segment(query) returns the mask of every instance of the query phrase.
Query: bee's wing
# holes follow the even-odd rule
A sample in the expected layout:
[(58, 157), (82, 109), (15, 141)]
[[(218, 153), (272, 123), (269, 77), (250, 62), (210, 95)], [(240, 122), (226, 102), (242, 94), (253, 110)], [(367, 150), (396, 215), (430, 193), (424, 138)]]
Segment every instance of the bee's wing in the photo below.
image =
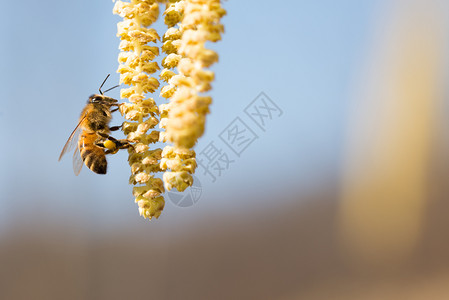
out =
[(80, 126), (86, 117), (87, 114), (85, 114), (81, 119), (76, 127), (71, 134), (63, 148), (59, 157), (58, 162), (62, 158), (64, 154), (68, 152), (72, 149), (73, 149), (73, 146), (77, 144), (78, 140), (78, 137), (81, 132), (81, 128)]
[(81, 170), (83, 166), (83, 161), (81, 157), (80, 152), (78, 147), (76, 147), (73, 156), (73, 169), (76, 176), (78, 176), (81, 171)]

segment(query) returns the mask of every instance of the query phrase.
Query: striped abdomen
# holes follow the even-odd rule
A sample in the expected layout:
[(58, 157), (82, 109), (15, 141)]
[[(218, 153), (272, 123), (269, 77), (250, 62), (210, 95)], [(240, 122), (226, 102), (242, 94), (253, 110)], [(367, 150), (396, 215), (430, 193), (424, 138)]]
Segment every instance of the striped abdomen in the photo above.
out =
[(82, 132), (79, 138), (79, 144), (78, 144), (81, 157), (84, 163), (89, 169), (98, 174), (106, 174), (107, 168), (107, 162), (105, 153), (103, 148), (100, 147), (94, 144), (98, 138), (98, 135), (95, 133), (90, 133)]

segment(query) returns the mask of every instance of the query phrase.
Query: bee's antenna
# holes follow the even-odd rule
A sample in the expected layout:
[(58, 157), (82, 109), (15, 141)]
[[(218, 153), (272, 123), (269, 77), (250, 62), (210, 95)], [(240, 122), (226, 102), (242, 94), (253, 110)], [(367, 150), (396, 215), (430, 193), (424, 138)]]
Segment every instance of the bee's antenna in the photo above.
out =
[(121, 85), (117, 85), (115, 86), (110, 88), (103, 92), (105, 93), (111, 90), (120, 86)]
[(111, 74), (108, 74), (105, 79), (101, 85), (99, 89), (100, 94), (103, 95), (103, 91), (102, 93), (101, 89), (106, 81), (110, 75)]

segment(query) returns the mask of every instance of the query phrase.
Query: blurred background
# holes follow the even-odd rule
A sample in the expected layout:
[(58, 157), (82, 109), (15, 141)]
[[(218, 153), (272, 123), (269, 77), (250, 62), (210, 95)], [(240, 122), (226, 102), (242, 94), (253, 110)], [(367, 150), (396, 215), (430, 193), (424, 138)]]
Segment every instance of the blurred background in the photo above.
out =
[[(70, 154), (58, 163), (57, 158), (90, 94), (96, 93), (106, 74), (112, 73), (106, 88), (118, 83), (116, 23), (121, 19), (112, 14), (112, 1), (24, 1), (3, 2), (4, 17), (0, 21), (4, 33), (0, 79), (3, 93), (0, 108), (0, 130), (3, 141), (0, 154), (0, 299), (413, 299), (449, 299), (449, 217), (449, 200), (448, 78), (449, 2), (442, 0), (348, 0), (286, 1), (276, 5), (270, 1), (223, 1), (228, 14), (223, 20), (226, 30), (222, 41), (210, 46), (220, 53), (220, 62), (213, 67), (216, 77), (211, 94), (214, 99), (205, 134), (195, 148), (199, 154), (212, 143), (233, 162), (214, 179), (199, 167), (193, 205), (179, 205), (179, 195), (166, 195), (166, 206), (160, 219), (149, 221), (140, 217), (128, 184), (129, 170), (126, 151), (109, 157), (108, 175), (100, 177), (85, 168), (77, 178), (73, 173)], [(237, 117), (253, 132), (251, 144), (236, 155), (220, 136)], [(279, 110), (260, 127), (247, 113), (262, 91)], [(162, 35), (166, 26), (159, 20), (155, 26)], [(117, 113), (112, 124), (119, 125), (124, 119)], [(119, 89), (108, 92), (111, 97), (119, 98)], [(158, 105), (164, 101), (155, 95)]]

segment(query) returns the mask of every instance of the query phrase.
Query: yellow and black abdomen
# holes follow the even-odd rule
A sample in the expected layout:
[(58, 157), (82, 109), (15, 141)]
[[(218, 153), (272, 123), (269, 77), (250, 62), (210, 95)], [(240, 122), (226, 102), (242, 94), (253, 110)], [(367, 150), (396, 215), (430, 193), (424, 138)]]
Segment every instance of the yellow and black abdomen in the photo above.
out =
[(95, 144), (99, 136), (95, 133), (90, 133), (82, 132), (79, 139), (79, 144), (78, 144), (81, 157), (84, 163), (89, 169), (98, 174), (106, 174), (107, 168), (107, 162), (105, 153), (104, 149), (100, 147)]

